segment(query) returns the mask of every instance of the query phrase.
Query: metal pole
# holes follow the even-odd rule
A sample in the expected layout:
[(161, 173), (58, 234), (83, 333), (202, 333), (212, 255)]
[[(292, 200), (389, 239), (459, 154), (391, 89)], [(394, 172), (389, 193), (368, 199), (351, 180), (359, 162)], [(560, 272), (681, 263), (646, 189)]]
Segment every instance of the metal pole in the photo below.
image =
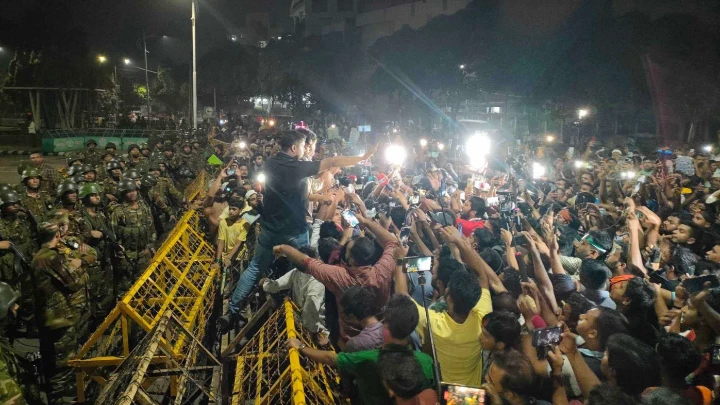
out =
[(193, 53), (192, 70), (193, 92), (193, 108), (192, 112), (193, 116), (193, 128), (197, 130), (197, 83), (196, 60), (196, 34), (195, 27), (196, 23), (195, 18), (195, 1), (193, 0), (192, 3), (191, 19), (192, 21), (192, 45)]
[(148, 72), (147, 57), (147, 49), (146, 44), (145, 33), (143, 30), (144, 59), (145, 61), (145, 74), (146, 80), (147, 102), (147, 128), (150, 129), (150, 118), (151, 114), (150, 99), (150, 92)]
[(216, 99), (216, 89), (214, 86), (213, 92), (214, 110), (215, 116), (216, 114), (216, 120), (219, 115), (218, 114)]

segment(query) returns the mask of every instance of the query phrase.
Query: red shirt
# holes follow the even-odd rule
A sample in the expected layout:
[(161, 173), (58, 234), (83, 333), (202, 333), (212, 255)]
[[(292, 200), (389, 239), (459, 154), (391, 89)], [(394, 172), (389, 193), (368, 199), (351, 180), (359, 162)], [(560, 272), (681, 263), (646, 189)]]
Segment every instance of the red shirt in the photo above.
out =
[(475, 229), (483, 229), (485, 224), (484, 219), (476, 218), (469, 220), (458, 218), (457, 221), (458, 225), (462, 224), (462, 234), (467, 237), (471, 235)]
[[(396, 262), (393, 253), (397, 245), (397, 242), (388, 242), (381, 257), (374, 266), (366, 266), (348, 269), (342, 266), (324, 264), (321, 260), (307, 258), (304, 263), (306, 272), (322, 283), (330, 291), (334, 294), (339, 309), (342, 295), (349, 287), (356, 285), (375, 288), (379, 294), (378, 299), (382, 307), (387, 303), (391, 295), (391, 284)], [(340, 332), (342, 340), (347, 342), (348, 338), (356, 335), (361, 331), (350, 328), (343, 314), (340, 310)]]

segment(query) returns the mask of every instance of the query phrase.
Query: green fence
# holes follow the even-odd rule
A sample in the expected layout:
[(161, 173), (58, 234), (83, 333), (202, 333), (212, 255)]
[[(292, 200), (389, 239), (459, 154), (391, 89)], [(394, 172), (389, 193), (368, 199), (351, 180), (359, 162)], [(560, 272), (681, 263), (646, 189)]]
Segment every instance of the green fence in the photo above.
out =
[(129, 144), (140, 144), (149, 140), (164, 139), (176, 140), (180, 131), (160, 130), (134, 130), (112, 129), (86, 129), (84, 130), (47, 130), (42, 132), (42, 153), (60, 153), (81, 150), (85, 148), (85, 142), (90, 139), (94, 139), (98, 144), (98, 149), (103, 149), (106, 144), (111, 142), (117, 145), (118, 150), (124, 150)]

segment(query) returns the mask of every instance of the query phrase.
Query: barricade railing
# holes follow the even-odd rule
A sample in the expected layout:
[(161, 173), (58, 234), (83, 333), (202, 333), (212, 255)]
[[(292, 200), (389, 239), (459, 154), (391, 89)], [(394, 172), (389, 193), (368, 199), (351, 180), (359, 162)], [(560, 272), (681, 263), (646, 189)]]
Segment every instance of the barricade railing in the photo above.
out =
[(96, 137), (101, 138), (105, 137), (122, 138), (139, 138), (158, 137), (162, 139), (175, 137), (182, 132), (177, 130), (118, 129), (108, 128), (90, 128), (88, 129), (50, 129), (41, 131), (42, 137), (46, 139), (84, 137)]
[(207, 172), (204, 170), (199, 173), (199, 174), (185, 189), (183, 193), (185, 198), (187, 202), (191, 202), (195, 200), (207, 187)]
[[(200, 226), (199, 214), (193, 209), (183, 215), (160, 248), (147, 268), (80, 350), (75, 358), (68, 363), (77, 370), (78, 401), (85, 402), (86, 381), (93, 380), (104, 386), (111, 370), (121, 364), (144, 335), (154, 327), (168, 310), (197, 341), (202, 340), (212, 307), (215, 291), (213, 285), (218, 275), (217, 269), (211, 266), (214, 261), (214, 247), (205, 241)], [(188, 339), (185, 334), (168, 334), (159, 341), (163, 351), (180, 360), (188, 355), (186, 349)], [(150, 363), (162, 363), (168, 360), (162, 356), (155, 356)]]
[(284, 404), (303, 405), (342, 404), (346, 403), (339, 393), (339, 377), (335, 370), (300, 356), (296, 349), (285, 350), (286, 339), (297, 338), (310, 347), (316, 347), (309, 333), (304, 330), (299, 320), (299, 309), (290, 299), (286, 299), (282, 306), (276, 310), (236, 356), (231, 405), (256, 404), (267, 404), (280, 405)]

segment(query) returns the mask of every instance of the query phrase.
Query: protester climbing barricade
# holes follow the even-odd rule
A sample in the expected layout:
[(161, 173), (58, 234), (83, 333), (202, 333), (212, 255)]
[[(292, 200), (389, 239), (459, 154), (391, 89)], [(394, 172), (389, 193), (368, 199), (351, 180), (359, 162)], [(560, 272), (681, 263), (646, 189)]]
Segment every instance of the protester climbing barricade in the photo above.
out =
[(257, 404), (271, 404), (275, 405), (288, 404), (299, 405), (346, 404), (339, 391), (339, 377), (333, 369), (300, 356), (296, 349), (285, 350), (285, 342), (291, 338), (297, 338), (310, 347), (316, 347), (309, 333), (304, 330), (299, 320), (299, 309), (290, 299), (286, 299), (282, 305), (271, 315), (239, 353), (236, 360), (231, 405), (241, 405), (250, 403)]
[(178, 222), (156, 254), (148, 267), (99, 327), (82, 347), (75, 358), (68, 363), (77, 370), (78, 402), (85, 402), (85, 390), (88, 379), (105, 385), (111, 371), (125, 360), (143, 337), (153, 329), (164, 315), (170, 311), (192, 338), (185, 334), (165, 334), (158, 342), (166, 356), (154, 356), (150, 363), (167, 363), (167, 355), (189, 366), (193, 365), (193, 352), (187, 348), (190, 341), (202, 341), (213, 305), (215, 291), (213, 287), (219, 275), (217, 269), (211, 266), (214, 260), (214, 247), (206, 242), (200, 227), (199, 213), (190, 209)]

